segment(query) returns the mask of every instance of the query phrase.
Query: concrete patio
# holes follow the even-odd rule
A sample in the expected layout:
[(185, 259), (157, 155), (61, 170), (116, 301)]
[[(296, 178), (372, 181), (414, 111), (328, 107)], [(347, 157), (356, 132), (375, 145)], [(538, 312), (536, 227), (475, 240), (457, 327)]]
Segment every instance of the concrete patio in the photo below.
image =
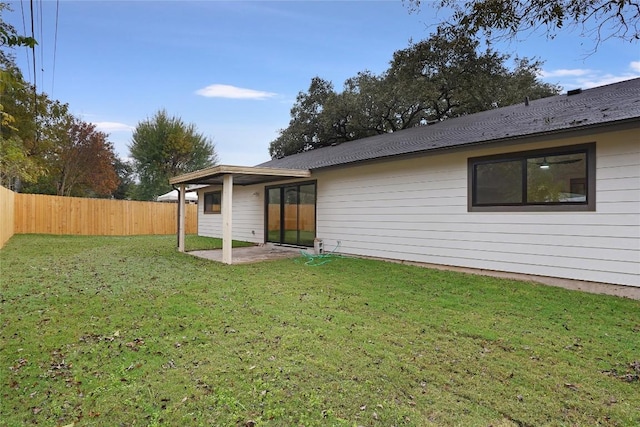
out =
[[(232, 264), (243, 264), (259, 262), (269, 260), (273, 260), (291, 258), (295, 258), (301, 256), (301, 251), (305, 251), (306, 249), (268, 244), (263, 245), (247, 247), (232, 248)], [(222, 250), (218, 249), (216, 250), (209, 250), (189, 251), (188, 254), (198, 257), (219, 262), (223, 262), (222, 257)]]

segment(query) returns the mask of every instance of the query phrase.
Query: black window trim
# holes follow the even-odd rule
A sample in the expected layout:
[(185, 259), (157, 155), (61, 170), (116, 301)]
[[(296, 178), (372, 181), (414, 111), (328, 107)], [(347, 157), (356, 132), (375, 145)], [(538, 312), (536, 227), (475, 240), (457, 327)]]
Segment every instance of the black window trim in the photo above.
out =
[[(294, 186), (315, 185), (314, 211), (314, 215), (316, 222), (315, 226), (316, 238), (317, 236), (317, 207), (318, 187), (317, 180), (306, 180), (302, 181), (298, 181), (288, 182), (270, 185), (264, 187), (264, 242), (267, 243), (269, 242), (268, 237), (268, 208), (269, 204), (268, 199), (268, 194), (270, 189), (278, 188), (283, 189), (288, 186)], [(284, 212), (281, 211), (280, 218), (281, 223), (283, 219)], [(280, 245), (284, 243), (275, 243)], [(307, 247), (313, 247), (312, 246), (304, 246)]]
[(219, 194), (220, 204), (221, 207), (222, 203), (222, 192), (221, 190), (218, 190), (214, 191), (208, 191), (203, 194), (203, 213), (206, 214), (221, 214), (221, 208), (217, 211), (207, 211), (207, 204), (206, 202), (207, 196), (212, 195), (217, 193)]
[[(529, 212), (596, 211), (596, 143), (592, 143), (564, 146), (559, 146), (548, 148), (469, 158), (467, 171), (468, 177), (468, 193), (467, 197), (468, 203), (468, 212)], [(534, 157), (539, 157), (571, 154), (586, 153), (587, 165), (587, 203), (568, 202), (564, 203), (529, 204), (523, 203), (518, 204), (474, 205), (475, 187), (475, 165), (510, 160), (516, 161)], [(526, 180), (523, 180), (523, 186), (526, 186)]]

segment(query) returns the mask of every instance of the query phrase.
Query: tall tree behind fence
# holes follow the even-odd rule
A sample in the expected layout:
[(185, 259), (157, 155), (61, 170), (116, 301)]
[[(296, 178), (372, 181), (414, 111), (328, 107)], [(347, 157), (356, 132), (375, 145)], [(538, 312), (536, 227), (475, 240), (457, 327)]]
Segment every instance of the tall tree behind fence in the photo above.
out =
[[(13, 234), (27, 233), (85, 235), (129, 235), (174, 234), (177, 229), (177, 205), (173, 203), (146, 202), (52, 196), (48, 195), (14, 193), (2, 187), (0, 209), (0, 248)], [(197, 205), (186, 205), (186, 233), (197, 233)]]

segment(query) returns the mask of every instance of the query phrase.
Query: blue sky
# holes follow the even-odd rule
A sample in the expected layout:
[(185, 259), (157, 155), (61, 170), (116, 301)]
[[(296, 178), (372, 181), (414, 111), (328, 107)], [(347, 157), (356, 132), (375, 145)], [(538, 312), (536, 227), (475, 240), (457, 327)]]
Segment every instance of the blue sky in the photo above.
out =
[[(417, 41), (426, 38), (444, 14), (426, 6), (419, 13), (410, 13), (401, 0), (375, 1), (93, 1), (43, 1), (34, 1), (36, 37), (40, 43), (36, 52), (36, 80), (38, 88), (56, 99), (69, 104), (73, 113), (109, 134), (119, 156), (127, 158), (132, 131), (138, 123), (162, 108), (196, 126), (198, 130), (213, 139), (222, 164), (253, 165), (269, 160), (268, 145), (289, 122), (289, 111), (298, 92), (307, 90), (312, 77), (318, 76), (331, 81), (338, 90), (345, 80), (364, 70), (380, 73), (386, 69), (394, 51), (407, 47), (411, 39)], [(578, 31), (565, 31), (551, 41), (539, 33), (494, 46), (501, 52), (545, 60), (541, 78), (545, 81), (562, 85), (565, 90), (591, 87), (640, 76), (640, 45), (613, 39), (605, 40), (594, 54), (591, 40), (581, 38)], [(4, 13), (3, 19), (16, 27), (20, 33), (30, 32), (29, 1), (9, 1), (14, 11)], [(33, 56), (25, 48), (14, 52), (27, 80), (33, 81)]]

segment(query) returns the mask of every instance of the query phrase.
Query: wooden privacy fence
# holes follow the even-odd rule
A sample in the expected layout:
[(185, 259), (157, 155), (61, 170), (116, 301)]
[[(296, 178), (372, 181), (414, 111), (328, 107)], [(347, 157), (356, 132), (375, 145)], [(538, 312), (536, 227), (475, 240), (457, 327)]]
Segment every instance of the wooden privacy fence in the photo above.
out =
[(15, 229), (14, 216), (15, 193), (1, 186), (0, 187), (0, 248), (2, 248), (7, 241), (14, 235), (14, 227)]
[[(297, 205), (293, 204), (284, 206), (284, 226), (285, 230), (294, 230), (298, 229), (302, 231), (314, 231), (316, 222), (315, 219), (315, 212), (316, 206), (312, 204), (305, 204)], [(279, 230), (281, 226), (280, 221), (280, 205), (276, 204), (270, 204), (268, 207), (268, 231)]]
[[(2, 188), (0, 205), (1, 221), (0, 248), (13, 234), (26, 233), (88, 235), (125, 235), (174, 234), (177, 230), (177, 203), (144, 202), (103, 199), (95, 199), (14, 193)], [(185, 205), (186, 213), (185, 232), (190, 233), (197, 233), (197, 205)]]

